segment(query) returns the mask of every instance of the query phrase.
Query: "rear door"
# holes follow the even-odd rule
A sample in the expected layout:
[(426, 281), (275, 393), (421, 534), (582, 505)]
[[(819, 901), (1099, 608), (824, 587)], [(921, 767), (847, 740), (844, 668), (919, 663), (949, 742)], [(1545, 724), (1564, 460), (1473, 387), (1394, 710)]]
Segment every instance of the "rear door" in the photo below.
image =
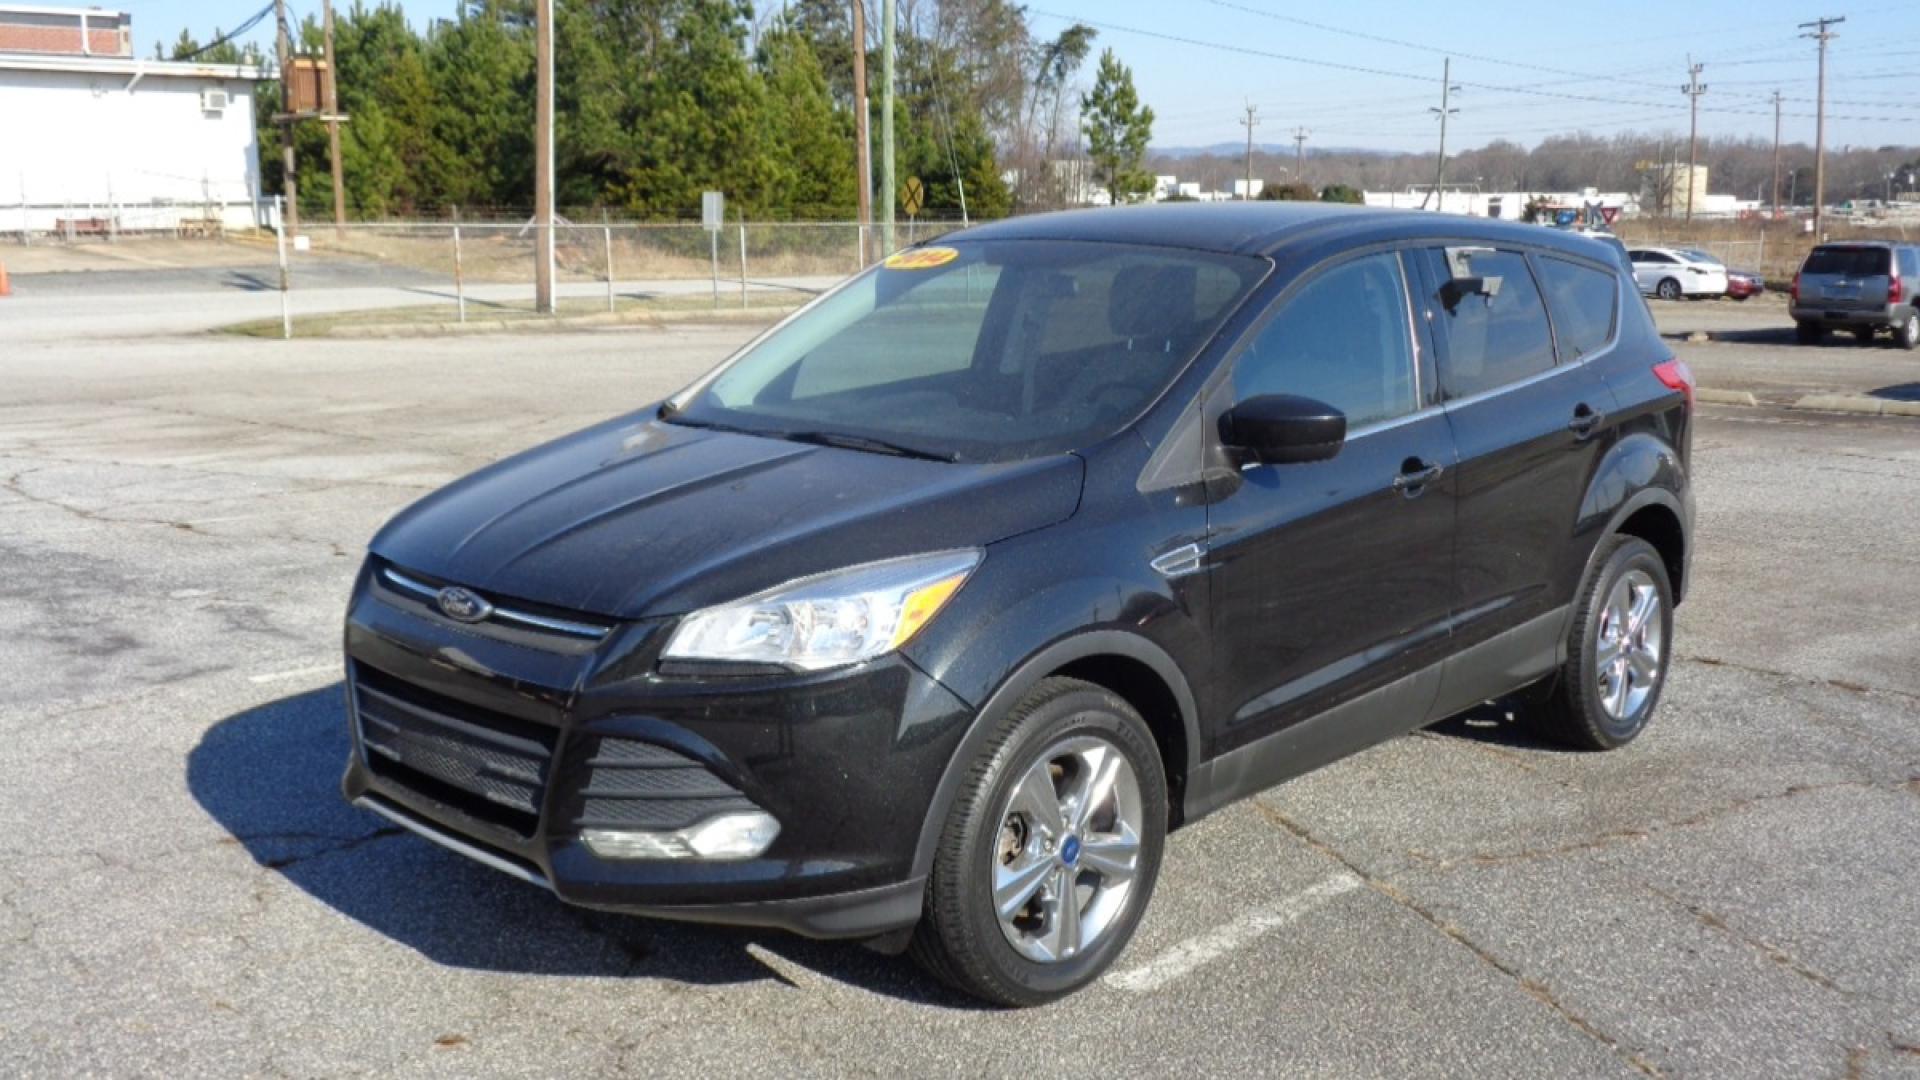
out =
[(1390, 685), (1392, 691), (1329, 719), (1330, 726), (1284, 764), (1292, 772), (1420, 724), (1432, 702), (1445, 649), (1453, 582), (1454, 448), (1449, 426), (1433, 395), (1431, 369), (1413, 331), (1402, 255), (1392, 251), (1357, 256), (1315, 270), (1284, 294), (1231, 360), (1230, 377), (1208, 402), (1212, 414), (1257, 395), (1295, 394), (1333, 404), (1348, 416), (1348, 439), (1333, 459), (1312, 463), (1246, 466), (1214, 497), (1209, 513), (1215, 707), (1226, 719), (1217, 731), (1212, 752), (1230, 750)]
[(1564, 317), (1559, 346), (1532, 262), (1523, 251), (1483, 246), (1452, 246), (1421, 251), (1424, 315), (1435, 326), (1439, 386), (1458, 450), (1454, 613), (1454, 653), (1484, 645), (1479, 668), (1450, 661), (1439, 708), (1456, 711), (1506, 688), (1485, 689), (1554, 649), (1563, 624), (1555, 619), (1570, 599), (1569, 576), (1580, 561), (1572, 540), (1581, 499), (1605, 438), (1613, 395), (1585, 361), (1609, 345), (1616, 333), (1618, 278), (1595, 265), (1556, 256), (1542, 268), (1559, 304), (1584, 318)]

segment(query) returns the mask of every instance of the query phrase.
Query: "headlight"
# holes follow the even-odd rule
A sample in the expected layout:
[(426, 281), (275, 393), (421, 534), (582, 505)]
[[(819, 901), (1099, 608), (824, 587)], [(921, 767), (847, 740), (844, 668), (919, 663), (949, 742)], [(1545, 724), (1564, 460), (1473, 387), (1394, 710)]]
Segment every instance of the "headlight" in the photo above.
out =
[(705, 609), (685, 617), (662, 654), (665, 659), (721, 661), (772, 664), (803, 670), (818, 670), (872, 659), (902, 646), (942, 608), (980, 562), (981, 552), (962, 550), (871, 563), (797, 580), (736, 602)]

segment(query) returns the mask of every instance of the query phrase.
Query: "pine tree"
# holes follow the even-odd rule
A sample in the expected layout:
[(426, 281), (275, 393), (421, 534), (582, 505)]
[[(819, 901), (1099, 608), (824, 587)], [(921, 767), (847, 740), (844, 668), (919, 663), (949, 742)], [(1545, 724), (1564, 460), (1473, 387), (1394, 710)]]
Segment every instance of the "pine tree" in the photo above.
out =
[(1139, 102), (1130, 68), (1120, 63), (1110, 48), (1102, 52), (1094, 87), (1082, 100), (1082, 130), (1087, 138), (1089, 155), (1094, 165), (1096, 177), (1104, 183), (1116, 205), (1151, 192), (1154, 179), (1142, 167), (1151, 132), (1154, 112)]
[(767, 90), (766, 138), (779, 173), (778, 183), (788, 194), (788, 211), (796, 216), (845, 219), (853, 213), (857, 192), (852, 115), (835, 107), (824, 72), (805, 37), (789, 29), (777, 26), (760, 37), (758, 65)]

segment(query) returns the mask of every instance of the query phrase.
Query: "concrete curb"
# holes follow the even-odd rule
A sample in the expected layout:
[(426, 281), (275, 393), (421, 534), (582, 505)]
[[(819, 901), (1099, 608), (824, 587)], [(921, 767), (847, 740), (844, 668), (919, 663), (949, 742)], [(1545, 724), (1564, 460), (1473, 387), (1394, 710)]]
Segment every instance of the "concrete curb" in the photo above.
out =
[(1757, 407), (1760, 403), (1752, 392), (1725, 390), (1703, 387), (1697, 387), (1695, 393), (1696, 400), (1705, 403)]
[(1804, 395), (1789, 407), (1798, 410), (1804, 410), (1853, 413), (1857, 414), (1920, 417), (1920, 401), (1908, 401), (1890, 400), (1861, 395), (1829, 394)]
[(465, 323), (454, 321), (389, 323), (375, 322), (338, 324), (318, 333), (300, 333), (297, 326), (295, 337), (361, 339), (410, 338), (510, 333), (532, 333), (613, 327), (656, 327), (672, 324), (713, 324), (771, 322), (790, 314), (793, 308), (772, 306), (748, 309), (724, 308), (713, 311), (693, 310), (599, 313), (538, 319), (529, 317), (505, 319), (483, 317), (471, 318)]

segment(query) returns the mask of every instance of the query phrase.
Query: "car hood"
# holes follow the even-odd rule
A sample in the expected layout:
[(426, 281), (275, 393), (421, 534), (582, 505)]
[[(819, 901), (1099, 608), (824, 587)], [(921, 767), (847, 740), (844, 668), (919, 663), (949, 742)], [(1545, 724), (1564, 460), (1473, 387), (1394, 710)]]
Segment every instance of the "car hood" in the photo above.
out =
[(399, 567), (475, 588), (493, 597), (517, 598), (620, 619), (676, 614), (748, 595), (793, 578), (884, 558), (987, 544), (1062, 521), (1078, 506), (1085, 465), (1077, 456), (1059, 455), (1008, 464), (949, 464), (663, 423), (650, 410), (616, 419), (507, 459), (440, 489), (399, 514), (373, 539), (371, 551)]

